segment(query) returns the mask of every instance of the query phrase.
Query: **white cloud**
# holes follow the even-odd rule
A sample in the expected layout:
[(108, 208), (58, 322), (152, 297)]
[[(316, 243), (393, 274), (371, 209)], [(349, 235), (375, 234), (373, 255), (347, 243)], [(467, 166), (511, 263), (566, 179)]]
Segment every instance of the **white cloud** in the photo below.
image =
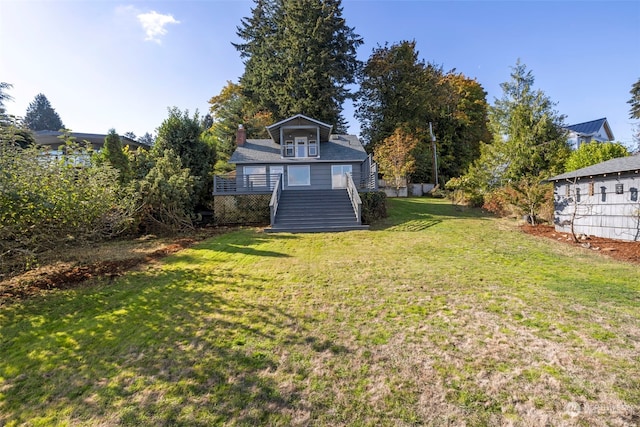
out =
[(142, 26), (146, 34), (145, 40), (149, 41), (153, 41), (159, 44), (161, 43), (161, 37), (167, 33), (166, 25), (171, 24), (178, 24), (181, 22), (177, 20), (170, 14), (161, 14), (154, 11), (146, 13), (141, 13), (136, 16)]

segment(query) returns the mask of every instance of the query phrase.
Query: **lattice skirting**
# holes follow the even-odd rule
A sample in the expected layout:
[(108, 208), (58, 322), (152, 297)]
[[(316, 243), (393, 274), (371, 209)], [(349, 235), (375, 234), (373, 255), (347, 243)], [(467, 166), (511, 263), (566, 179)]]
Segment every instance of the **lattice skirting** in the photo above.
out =
[(214, 223), (217, 225), (228, 225), (232, 224), (249, 225), (268, 225), (270, 220), (270, 214), (269, 205), (272, 194), (249, 194), (245, 195), (217, 195), (213, 197), (214, 213)]

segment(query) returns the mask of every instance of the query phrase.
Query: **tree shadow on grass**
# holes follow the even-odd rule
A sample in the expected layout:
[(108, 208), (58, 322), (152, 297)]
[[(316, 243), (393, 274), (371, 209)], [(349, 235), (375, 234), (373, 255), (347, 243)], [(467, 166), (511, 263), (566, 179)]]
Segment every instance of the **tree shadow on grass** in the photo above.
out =
[(212, 270), (205, 274), (198, 270), (177, 270), (131, 274), (104, 287), (79, 289), (28, 302), (22, 306), (13, 306), (2, 318), (0, 343), (6, 356), (0, 363), (0, 424), (30, 422), (73, 423), (138, 425), (289, 424), (301, 405), (298, 390), (284, 389), (278, 384), (290, 382), (275, 376), (280, 362), (278, 351), (282, 345), (293, 346), (305, 352), (346, 352), (350, 350), (309, 332), (307, 325), (314, 319), (297, 317), (257, 298), (246, 298), (262, 291), (266, 279), (248, 274), (229, 278)]
[(371, 225), (371, 230), (406, 231), (421, 231), (432, 227), (446, 221), (461, 219), (485, 219), (491, 217), (481, 210), (476, 208), (471, 208), (455, 205), (445, 200), (440, 199), (422, 198), (396, 198), (394, 199), (388, 199), (388, 217)]

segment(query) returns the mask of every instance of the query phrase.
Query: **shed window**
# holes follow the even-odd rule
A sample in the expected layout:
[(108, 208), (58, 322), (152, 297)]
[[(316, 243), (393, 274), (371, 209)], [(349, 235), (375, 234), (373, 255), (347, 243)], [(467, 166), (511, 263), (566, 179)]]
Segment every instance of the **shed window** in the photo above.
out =
[(589, 190), (589, 196), (593, 196), (594, 194), (594, 182), (590, 182), (589, 185), (588, 192)]
[(634, 202), (638, 200), (638, 189), (633, 187), (631, 188), (630, 189), (630, 195), (631, 201), (635, 201)]
[(580, 203), (581, 199), (581, 193), (580, 188), (576, 187), (576, 202), (579, 203)]
[(615, 193), (618, 194), (623, 194), (624, 192), (623, 188), (623, 184), (621, 183), (615, 185)]

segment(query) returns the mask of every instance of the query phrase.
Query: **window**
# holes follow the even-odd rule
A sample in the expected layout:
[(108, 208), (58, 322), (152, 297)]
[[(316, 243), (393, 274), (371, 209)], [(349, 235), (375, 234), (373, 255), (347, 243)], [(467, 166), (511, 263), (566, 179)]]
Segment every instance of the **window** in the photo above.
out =
[(630, 189), (630, 197), (631, 201), (635, 201), (634, 202), (638, 200), (638, 189), (633, 187), (631, 188)]
[(590, 182), (589, 185), (588, 192), (589, 190), (589, 196), (593, 196), (594, 194), (594, 182)]
[(622, 183), (620, 183), (615, 185), (615, 194), (623, 194), (624, 192), (623, 187), (624, 187)]
[(288, 177), (287, 181), (289, 186), (306, 186), (310, 185), (310, 169), (309, 165), (289, 165), (287, 168), (288, 173)]
[(565, 197), (570, 197), (570, 184), (567, 184), (565, 188)]
[(285, 143), (285, 156), (288, 157), (293, 157), (294, 155), (294, 148), (293, 141), (291, 140), (287, 140)]
[(266, 166), (244, 166), (243, 170), (244, 176), (244, 185), (248, 188), (253, 188), (259, 186), (266, 186)]
[(581, 193), (580, 188), (576, 187), (576, 202), (579, 203), (580, 203), (581, 199)]
[(308, 156), (311, 157), (317, 157), (317, 145), (315, 140), (311, 140), (309, 141), (308, 150)]

